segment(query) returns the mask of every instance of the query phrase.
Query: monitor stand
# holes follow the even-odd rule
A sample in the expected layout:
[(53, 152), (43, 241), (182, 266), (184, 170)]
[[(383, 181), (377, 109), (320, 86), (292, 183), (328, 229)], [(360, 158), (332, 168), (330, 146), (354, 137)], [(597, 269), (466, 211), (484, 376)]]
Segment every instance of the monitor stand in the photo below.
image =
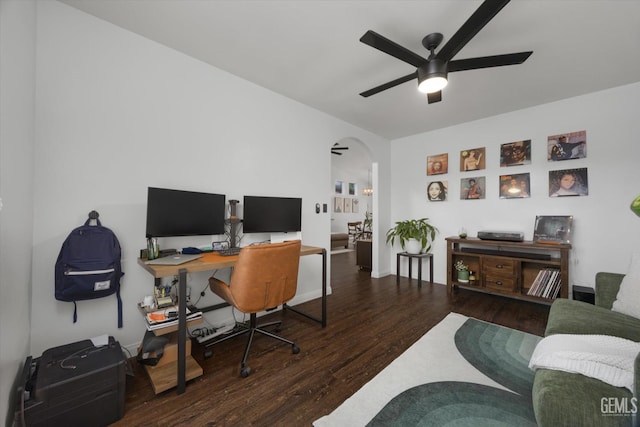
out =
[(277, 232), (271, 233), (270, 238), (270, 243), (279, 243), (287, 241), (298, 240), (302, 241), (301, 230), (296, 232)]

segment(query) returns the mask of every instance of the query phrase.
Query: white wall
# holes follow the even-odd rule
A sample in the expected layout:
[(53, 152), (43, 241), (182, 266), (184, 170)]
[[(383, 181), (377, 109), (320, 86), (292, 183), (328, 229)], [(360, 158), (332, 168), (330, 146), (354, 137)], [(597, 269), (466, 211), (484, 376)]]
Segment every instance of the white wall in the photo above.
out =
[[(145, 242), (146, 187), (153, 186), (222, 193), (229, 199), (240, 199), (247, 194), (303, 197), (303, 238), (306, 244), (329, 247), (330, 213), (315, 214), (315, 203), (331, 203), (327, 184), (331, 179), (330, 145), (343, 138), (354, 137), (370, 146), (375, 157), (388, 158), (388, 141), (240, 79), (215, 68), (57, 2), (38, 2), (36, 149), (34, 247), (31, 351), (37, 355), (46, 348), (105, 333), (113, 335), (124, 345), (133, 350), (144, 334), (144, 326), (135, 304), (152, 291), (152, 278), (135, 261)], [(91, 209), (99, 211), (103, 225), (113, 229), (123, 248), (123, 277), (124, 329), (117, 330), (115, 297), (78, 303), (78, 323), (72, 324), (73, 304), (54, 300), (53, 267), (62, 242), (71, 229), (83, 223)], [(302, 258), (300, 287), (293, 304), (320, 296), (321, 258), (312, 256)], [(211, 237), (161, 240), (161, 247), (179, 247), (210, 243)], [(207, 274), (188, 276), (193, 298), (207, 285)], [(210, 322), (217, 324), (232, 317), (230, 308), (206, 315)], [(201, 303), (220, 302), (209, 293)], [(388, 179), (388, 161), (381, 172)], [(257, 241), (266, 236), (250, 236)]]
[[(478, 230), (492, 229), (524, 231), (526, 239), (532, 239), (535, 215), (574, 215), (574, 223), (570, 270), (571, 284), (593, 285), (595, 273), (599, 271), (626, 272), (631, 252), (637, 249), (637, 239), (640, 221), (629, 209), (630, 202), (639, 194), (640, 169), (637, 164), (640, 153), (640, 132), (637, 121), (637, 113), (640, 109), (640, 83), (591, 94), (392, 141), (392, 221), (415, 217), (429, 217), (441, 231), (434, 248), (435, 265), (434, 278), (439, 283), (446, 283), (446, 252), (445, 237), (457, 235), (460, 228), (465, 226), (470, 236), (475, 236)], [(553, 198), (548, 196), (548, 171), (581, 167), (588, 168), (589, 196)], [(546, 157), (547, 136), (582, 130), (587, 130), (587, 158), (548, 163)], [(499, 148), (500, 144), (527, 139), (532, 140), (532, 161), (530, 165), (499, 168)], [(531, 173), (531, 197), (526, 199), (499, 199), (498, 182), (500, 174)], [(486, 146), (486, 170), (474, 172), (459, 172), (458, 162), (460, 150)], [(460, 200), (460, 178), (485, 175), (487, 184), (485, 200)], [(426, 196), (427, 182), (440, 179), (449, 181), (449, 200), (445, 202), (428, 202)], [(449, 153), (449, 171), (446, 175), (426, 176), (426, 157), (441, 153)]]
[(34, 118), (35, 98), (34, 84), (36, 9), (35, 3), (31, 1), (13, 1), (1, 0), (0, 5), (0, 196), (2, 203), (0, 210), (0, 409), (3, 424), (10, 425), (13, 414), (14, 390), (21, 369), (29, 350), (32, 239)]

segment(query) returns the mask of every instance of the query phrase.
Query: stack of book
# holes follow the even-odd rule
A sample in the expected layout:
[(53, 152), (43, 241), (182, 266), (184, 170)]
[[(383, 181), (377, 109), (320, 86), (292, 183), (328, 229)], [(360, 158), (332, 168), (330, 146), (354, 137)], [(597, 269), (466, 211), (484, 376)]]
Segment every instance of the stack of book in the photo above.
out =
[[(147, 312), (145, 316), (147, 330), (151, 331), (175, 325), (178, 325), (178, 308), (177, 304), (157, 310)], [(202, 312), (200, 311), (191, 312), (188, 307), (186, 310), (186, 318), (188, 322), (197, 319), (202, 318)]]
[(559, 269), (551, 268), (546, 268), (540, 270), (536, 278), (530, 287), (527, 295), (540, 297), (554, 299), (558, 296), (561, 286), (561, 277)]

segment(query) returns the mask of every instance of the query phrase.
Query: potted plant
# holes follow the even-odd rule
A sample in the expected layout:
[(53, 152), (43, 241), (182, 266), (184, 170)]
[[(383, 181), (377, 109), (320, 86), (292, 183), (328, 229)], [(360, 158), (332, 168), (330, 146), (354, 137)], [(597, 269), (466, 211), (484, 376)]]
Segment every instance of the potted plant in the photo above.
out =
[(386, 234), (386, 242), (393, 245), (397, 237), (399, 241), (402, 249), (412, 254), (417, 254), (422, 252), (426, 253), (430, 251), (432, 243), (438, 230), (428, 222), (428, 218), (422, 218), (400, 221), (396, 222), (394, 227), (388, 230)]
[(457, 271), (457, 281), (461, 283), (468, 283), (469, 281), (469, 268), (462, 260), (458, 260), (454, 265), (454, 267)]

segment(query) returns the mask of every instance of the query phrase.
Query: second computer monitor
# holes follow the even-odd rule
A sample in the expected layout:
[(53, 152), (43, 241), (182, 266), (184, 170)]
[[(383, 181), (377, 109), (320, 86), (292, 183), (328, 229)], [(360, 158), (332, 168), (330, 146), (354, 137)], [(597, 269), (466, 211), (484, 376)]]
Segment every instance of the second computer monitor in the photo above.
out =
[(293, 234), (301, 231), (302, 198), (284, 197), (252, 196), (244, 196), (243, 211), (243, 233), (271, 233), (273, 242), (274, 237), (282, 233)]

